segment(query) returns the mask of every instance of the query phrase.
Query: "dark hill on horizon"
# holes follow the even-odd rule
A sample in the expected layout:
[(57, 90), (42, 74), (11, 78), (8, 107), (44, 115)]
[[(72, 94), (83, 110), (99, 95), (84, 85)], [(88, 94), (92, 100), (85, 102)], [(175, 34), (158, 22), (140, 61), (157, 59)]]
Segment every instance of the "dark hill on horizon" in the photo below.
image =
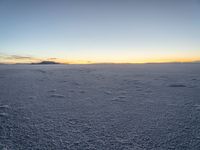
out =
[(30, 63), (33, 65), (37, 65), (50, 64), (60, 64), (60, 63), (52, 61), (40, 61), (42, 62), (34, 63)]

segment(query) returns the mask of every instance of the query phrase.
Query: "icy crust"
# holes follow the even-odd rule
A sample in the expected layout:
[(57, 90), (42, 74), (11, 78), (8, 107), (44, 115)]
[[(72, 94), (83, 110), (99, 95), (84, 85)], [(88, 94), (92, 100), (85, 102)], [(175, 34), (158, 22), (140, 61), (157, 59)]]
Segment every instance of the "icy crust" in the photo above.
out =
[(0, 65), (0, 72), (0, 150), (105, 150), (161, 150), (176, 149), (181, 150), (192, 149), (196, 150), (200, 148), (200, 64), (147, 64), (145, 65), (41, 65)]

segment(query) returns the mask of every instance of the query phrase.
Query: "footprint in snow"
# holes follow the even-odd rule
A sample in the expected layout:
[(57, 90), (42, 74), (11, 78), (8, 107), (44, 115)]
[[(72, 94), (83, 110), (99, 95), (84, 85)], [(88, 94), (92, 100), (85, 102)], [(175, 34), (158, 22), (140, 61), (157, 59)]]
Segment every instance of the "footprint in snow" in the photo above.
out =
[(32, 100), (38, 98), (35, 96), (29, 96), (28, 98)]
[(104, 91), (105, 94), (110, 95), (113, 93), (110, 91)]
[(51, 95), (50, 96), (50, 97), (55, 98), (65, 98), (65, 96), (60, 94), (53, 94)]
[(53, 92), (51, 93), (58, 91), (55, 89), (51, 89), (53, 90), (49, 90), (48, 92)]
[(127, 97), (125, 96), (121, 95), (123, 96), (118, 96), (119, 99), (123, 99)]
[(194, 78), (190, 80), (194, 81), (198, 81), (197, 80), (196, 78)]
[(78, 91), (81, 93), (85, 93), (85, 91), (83, 90)]
[(169, 85), (169, 87), (186, 87), (186, 85), (180, 84), (173, 84)]
[(110, 101), (121, 102), (125, 102), (125, 100), (121, 98), (117, 97), (118, 98), (114, 98)]
[(1, 104), (0, 109), (9, 109), (9, 106), (7, 105), (2, 105)]

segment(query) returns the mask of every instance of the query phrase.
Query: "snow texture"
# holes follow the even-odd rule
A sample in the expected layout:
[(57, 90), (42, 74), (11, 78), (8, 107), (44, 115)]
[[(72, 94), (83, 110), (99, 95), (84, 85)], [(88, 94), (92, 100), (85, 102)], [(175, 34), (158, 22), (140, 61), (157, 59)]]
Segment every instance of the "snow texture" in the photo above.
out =
[(169, 64), (111, 65), (105, 65), (0, 65), (0, 150), (105, 150), (166, 150), (170, 149), (181, 150), (200, 150), (200, 64)]

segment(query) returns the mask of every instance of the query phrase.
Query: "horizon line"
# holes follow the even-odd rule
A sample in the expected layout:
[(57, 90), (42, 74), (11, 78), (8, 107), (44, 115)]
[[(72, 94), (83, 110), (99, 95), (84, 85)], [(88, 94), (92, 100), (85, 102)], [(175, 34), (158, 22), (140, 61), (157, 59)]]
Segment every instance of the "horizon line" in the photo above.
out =
[(62, 64), (151, 64), (171, 63), (198, 63), (200, 62), (200, 58), (198, 57), (189, 58), (183, 57), (174, 57), (158, 58), (160, 57), (150, 58), (146, 59), (141, 57), (140, 59), (136, 58), (137, 59), (122, 59), (122, 57), (120, 61), (120, 58), (115, 60), (97, 60), (77, 59), (71, 59), (52, 57), (38, 57), (27, 55), (14, 55), (4, 54), (0, 53), (0, 64), (26, 64), (46, 62), (50, 62)]
[(133, 63), (129, 62), (101, 62), (97, 63), (99, 62), (95, 63), (67, 63), (57, 62), (44, 64), (40, 63), (44, 61), (38, 62), (33, 62), (35, 63), (30, 62), (26, 63), (27, 62), (22, 63), (24, 62), (16, 63), (8, 63), (0, 62), (0, 65), (112, 65), (123, 64), (121, 65), (125, 64), (124, 65), (128, 64), (126, 65), (131, 64), (129, 65), (134, 64), (199, 64), (200, 62), (200, 60), (195, 60), (197, 61), (179, 61), (163, 62), (131, 62)]

